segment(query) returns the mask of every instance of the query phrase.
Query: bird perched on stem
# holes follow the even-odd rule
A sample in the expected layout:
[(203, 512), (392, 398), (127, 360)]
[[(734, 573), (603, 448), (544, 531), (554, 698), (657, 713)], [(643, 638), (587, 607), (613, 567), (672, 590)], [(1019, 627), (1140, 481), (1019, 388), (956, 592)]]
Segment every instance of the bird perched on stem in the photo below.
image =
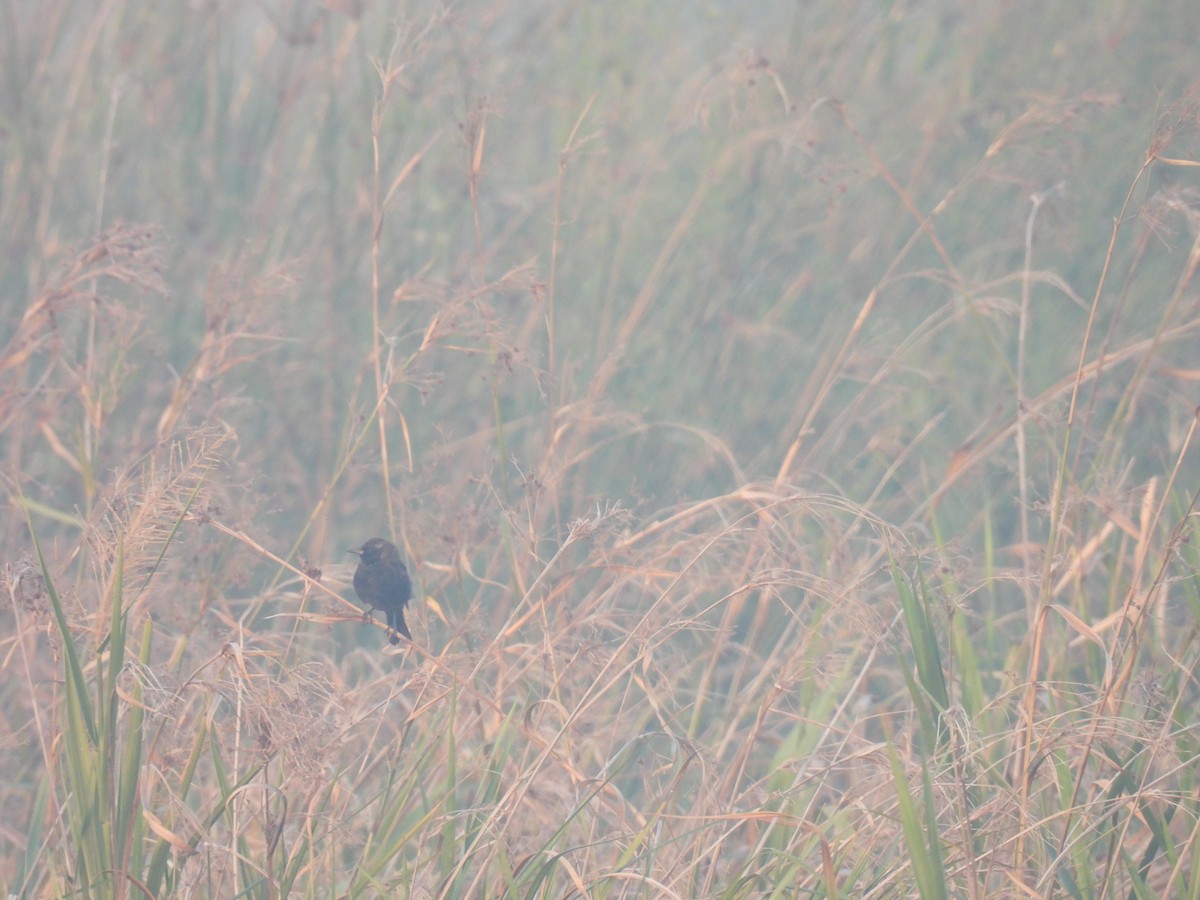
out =
[(411, 635), (405, 621), (403, 611), (412, 594), (411, 581), (397, 547), (386, 539), (377, 537), (369, 540), (359, 548), (346, 551), (360, 556), (360, 561), (354, 574), (353, 585), (358, 596), (369, 607), (367, 615), (376, 608), (385, 611), (389, 632), (389, 639), (392, 644), (399, 644), (398, 632), (411, 642)]

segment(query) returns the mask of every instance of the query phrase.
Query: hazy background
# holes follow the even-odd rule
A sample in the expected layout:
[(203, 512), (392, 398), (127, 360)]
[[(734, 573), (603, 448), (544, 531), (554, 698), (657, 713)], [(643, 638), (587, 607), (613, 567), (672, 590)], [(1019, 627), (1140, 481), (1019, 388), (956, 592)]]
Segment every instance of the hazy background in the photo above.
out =
[[(1035, 397), (1072, 373), (1115, 218), (1151, 144), (1161, 136), (1164, 156), (1186, 157), (1193, 137), (1190, 51), (1199, 26), (1184, 4), (1081, 6), (770, 3), (704, 5), (685, 15), (656, 5), (197, 3), (164, 7), (114, 3), (7, 4), (4, 53), (3, 313), (8, 334), (73, 253), (114, 224), (155, 226), (161, 295), (98, 282), (99, 302), (55, 301), (54, 363), (106, 372), (91, 448), (70, 376), (35, 365), (10, 389), (94, 475), (89, 494), (40, 434), (6, 436), (7, 458), (33, 497), (62, 510), (87, 509), (146, 445), (181, 381), (185, 389), (170, 427), (220, 422), (238, 435), (226, 452), (230, 483), (247, 488), (259, 508), (240, 524), (286, 548), (330, 490), (307, 552), (334, 555), (385, 527), (376, 437), (347, 452), (347, 436), (376, 403), (371, 360), (373, 207), (416, 156), (381, 214), (378, 245), (380, 328), (395, 382), (386, 412), (392, 488), (415, 550), (437, 559), (443, 535), (471, 543), (528, 478), (553, 481), (560, 520), (613, 500), (641, 514), (776, 475), (864, 502), (897, 525), (907, 520), (944, 476), (952, 452), (1013, 422), (1018, 311), (1031, 194), (1047, 194), (1033, 231), (1024, 394)], [(1182, 216), (1161, 212), (1161, 187), (1190, 190), (1191, 170), (1158, 166), (1136, 185), (1129, 220), (1153, 205), (1155, 222), (1128, 221), (1114, 259), (1137, 283), (1110, 282), (1092, 341), (1128, 342), (1157, 323), (1191, 239)], [(1192, 407), (1184, 383), (1168, 378), (1142, 402), (1130, 460), (1148, 475), (1171, 460)], [(1003, 448), (946, 498), (952, 534), (968, 527), (982, 496), (997, 499), (1001, 540), (1009, 541), (1012, 454)], [(1034, 448), (1033, 493), (1044, 500), (1050, 474)], [(848, 347), (841, 348), (871, 291), (879, 293)], [(96, 335), (119, 337), (112, 351), (87, 357)], [(935, 210), (936, 245), (919, 223)], [(206, 360), (205, 336), (228, 345)], [(1161, 352), (1186, 363), (1191, 344)], [(23, 524), (10, 518), (8, 541), (19, 542)]]
[[(1023, 680), (1035, 613), (1053, 585), (1074, 639), (1174, 561), (1172, 602), (1155, 607), (1170, 659), (1195, 660), (1195, 550), (1181, 544), (1198, 465), (1189, 443), (1197, 397), (1197, 71), (1200, 19), (1191, 3), (399, 3), (360, 2), (9, 3), (0, 12), (0, 451), (10, 503), (2, 530), (10, 585), (30, 566), (30, 520), (79, 627), (103, 607), (117, 544), (124, 542), (132, 613), (154, 620), (166, 670), (181, 673), (243, 635), (272, 647), (288, 665), (319, 658), (336, 693), (352, 691), (384, 639), (279, 564), (280, 558), (345, 592), (352, 547), (379, 533), (399, 542), (418, 582), (413, 631), (422, 649), (531, 659), (497, 703), (561, 695), (566, 678), (531, 661), (615, 646), (663, 610), (653, 671), (643, 714), (623, 735), (674, 724), (724, 764), (753, 724), (770, 667), (813, 721), (857, 695), (868, 711), (912, 704), (888, 629), (897, 612), (888, 561), (938, 580), (956, 641), (971, 641), (972, 715)], [(1098, 684), (1107, 668), (1097, 640), (1059, 658), (1063, 680)], [(27, 683), (7, 690), (15, 749), (28, 746)], [(38, 758), (14, 754), (12, 778), (32, 790)], [(614, 722), (640, 704), (614, 699)], [(14, 787), (8, 809), (29, 808)]]

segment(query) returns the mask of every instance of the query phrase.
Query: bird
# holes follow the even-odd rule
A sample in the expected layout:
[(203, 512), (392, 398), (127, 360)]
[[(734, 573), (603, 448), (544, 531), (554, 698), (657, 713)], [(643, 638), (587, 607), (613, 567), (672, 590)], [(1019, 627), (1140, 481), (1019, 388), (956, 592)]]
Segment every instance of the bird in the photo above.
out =
[(359, 598), (368, 606), (367, 615), (376, 608), (385, 611), (389, 632), (389, 639), (392, 644), (399, 644), (398, 633), (411, 641), (411, 635), (405, 621), (403, 611), (412, 594), (411, 580), (396, 545), (384, 538), (376, 537), (365, 542), (361, 547), (347, 551), (361, 557), (353, 578), (353, 586)]

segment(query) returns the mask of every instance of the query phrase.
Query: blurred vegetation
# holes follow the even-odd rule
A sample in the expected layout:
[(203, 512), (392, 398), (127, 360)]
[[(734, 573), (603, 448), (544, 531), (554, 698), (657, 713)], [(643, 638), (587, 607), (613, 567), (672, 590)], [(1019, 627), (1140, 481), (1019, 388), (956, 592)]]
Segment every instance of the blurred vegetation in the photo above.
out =
[[(0, 821), (0, 884), (10, 896), (927, 896), (1200, 896), (1197, 782), (1196, 400), (1200, 246), (1198, 19), (1189, 5), (710, 3), (682, 11), (666, 4), (289, 2), (137, 4), (9, 1), (0, 13), (0, 470), (6, 490)], [(414, 644), (392, 654), (381, 629), (361, 626), (345, 550), (377, 534), (397, 540), (415, 576)]]

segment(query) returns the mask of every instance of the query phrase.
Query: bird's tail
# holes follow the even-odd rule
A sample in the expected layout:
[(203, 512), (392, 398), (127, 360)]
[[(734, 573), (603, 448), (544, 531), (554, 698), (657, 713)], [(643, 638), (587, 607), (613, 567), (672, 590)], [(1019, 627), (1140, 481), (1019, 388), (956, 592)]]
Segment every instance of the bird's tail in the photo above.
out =
[(411, 635), (405, 621), (403, 609), (387, 610), (387, 619), (389, 627), (393, 632), (390, 636), (391, 643), (395, 644), (399, 643), (399, 639), (396, 634), (396, 631), (411, 642)]

